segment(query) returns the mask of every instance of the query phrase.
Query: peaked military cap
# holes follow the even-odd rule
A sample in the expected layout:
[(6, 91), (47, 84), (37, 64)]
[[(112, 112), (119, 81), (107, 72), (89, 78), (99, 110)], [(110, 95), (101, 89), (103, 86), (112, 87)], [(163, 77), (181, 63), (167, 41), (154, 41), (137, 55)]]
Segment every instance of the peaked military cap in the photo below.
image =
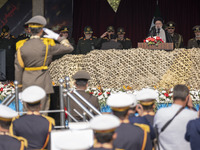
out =
[(136, 95), (136, 100), (140, 102), (140, 104), (144, 105), (146, 106), (151, 105), (156, 101), (154, 100), (158, 99), (158, 92), (152, 89), (146, 88), (147, 89), (143, 89), (139, 91), (138, 92)]
[(86, 71), (82, 70), (77, 72), (71, 77), (76, 80), (79, 79), (85, 79), (90, 80), (91, 79), (89, 73)]
[(115, 30), (113, 26), (108, 26), (107, 28), (107, 32), (115, 32)]
[(38, 16), (40, 15), (36, 16), (33, 17), (24, 24), (28, 24), (30, 26), (28, 27), (35, 28), (40, 28), (44, 27), (47, 23), (45, 18), (42, 16)]
[(109, 106), (113, 109), (111, 110), (118, 111), (124, 111), (130, 108), (131, 104), (132, 106), (134, 102), (134, 100), (129, 94), (121, 92), (114, 94), (112, 94), (108, 97), (107, 104)]
[(92, 34), (93, 32), (92, 28), (90, 26), (86, 26), (84, 29), (84, 33), (88, 34)]
[(4, 33), (8, 33), (9, 31), (9, 26), (5, 25), (2, 27), (2, 32)]
[(170, 20), (167, 24), (167, 27), (170, 28), (175, 28), (176, 24), (175, 22), (171, 21)]
[(194, 32), (200, 32), (200, 25), (197, 25), (192, 28)]
[(22, 101), (26, 102), (27, 103), (34, 104), (39, 102), (46, 97), (46, 93), (43, 88), (33, 85), (35, 86), (30, 86), (23, 90), (22, 94), (21, 95)]
[(97, 132), (103, 133), (108, 132), (112, 132), (120, 125), (120, 121), (116, 116), (109, 114), (104, 114), (102, 115), (98, 115), (91, 119), (90, 122), (90, 127)]
[(124, 28), (120, 27), (117, 29), (117, 34), (125, 34), (125, 32)]
[(0, 120), (5, 121), (11, 121), (12, 119), (13, 118), (18, 116), (18, 113), (10, 108), (1, 104), (0, 105)]
[(69, 32), (69, 30), (67, 26), (63, 26), (62, 28), (61, 26), (60, 32)]

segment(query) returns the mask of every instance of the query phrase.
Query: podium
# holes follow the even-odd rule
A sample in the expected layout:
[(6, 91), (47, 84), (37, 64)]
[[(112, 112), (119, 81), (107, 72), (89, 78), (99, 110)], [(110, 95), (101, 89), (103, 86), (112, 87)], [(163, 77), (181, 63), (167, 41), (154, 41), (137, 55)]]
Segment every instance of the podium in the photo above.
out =
[(160, 43), (157, 45), (148, 45), (147, 43), (143, 43), (141, 42), (139, 43), (138, 44), (138, 48), (148, 49), (157, 50), (166, 50), (170, 51), (174, 49), (174, 44), (172, 43)]

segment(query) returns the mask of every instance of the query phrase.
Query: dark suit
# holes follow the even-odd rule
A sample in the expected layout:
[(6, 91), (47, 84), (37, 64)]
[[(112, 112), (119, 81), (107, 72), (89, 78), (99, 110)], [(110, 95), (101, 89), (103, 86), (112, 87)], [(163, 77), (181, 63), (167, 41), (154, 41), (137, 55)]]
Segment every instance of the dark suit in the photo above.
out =
[[(163, 29), (165, 32), (166, 39), (166, 43), (173, 43), (172, 37), (170, 35), (167, 31)], [(148, 36), (156, 36), (157, 35), (155, 26), (153, 27), (152, 27), (151, 31), (150, 31)]]
[(110, 42), (104, 42), (102, 45), (101, 49), (105, 50), (112, 49), (123, 49), (123, 47), (121, 43), (113, 41), (108, 41)]

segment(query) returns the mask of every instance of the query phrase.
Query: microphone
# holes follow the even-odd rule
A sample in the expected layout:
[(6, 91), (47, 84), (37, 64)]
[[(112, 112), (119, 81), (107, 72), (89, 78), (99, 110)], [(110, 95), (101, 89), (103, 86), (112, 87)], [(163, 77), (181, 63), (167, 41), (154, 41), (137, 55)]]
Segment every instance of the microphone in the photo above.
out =
[(160, 28), (157, 28), (157, 34), (159, 35), (160, 32)]

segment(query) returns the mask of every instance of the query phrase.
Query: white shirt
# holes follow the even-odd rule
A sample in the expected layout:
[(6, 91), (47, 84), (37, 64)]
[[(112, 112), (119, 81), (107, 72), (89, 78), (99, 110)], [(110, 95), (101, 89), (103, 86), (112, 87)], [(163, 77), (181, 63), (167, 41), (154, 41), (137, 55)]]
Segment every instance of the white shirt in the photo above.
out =
[(185, 137), (187, 123), (191, 120), (197, 118), (197, 112), (187, 109), (182, 110), (167, 127), (161, 134), (160, 132), (161, 128), (166, 124), (166, 122), (170, 120), (178, 111), (182, 106), (180, 105), (174, 104), (170, 107), (159, 109), (155, 116), (154, 121), (154, 128), (157, 124), (158, 132), (160, 133), (159, 136), (159, 142), (160, 150), (191, 150), (189, 142), (186, 141), (184, 137)]

